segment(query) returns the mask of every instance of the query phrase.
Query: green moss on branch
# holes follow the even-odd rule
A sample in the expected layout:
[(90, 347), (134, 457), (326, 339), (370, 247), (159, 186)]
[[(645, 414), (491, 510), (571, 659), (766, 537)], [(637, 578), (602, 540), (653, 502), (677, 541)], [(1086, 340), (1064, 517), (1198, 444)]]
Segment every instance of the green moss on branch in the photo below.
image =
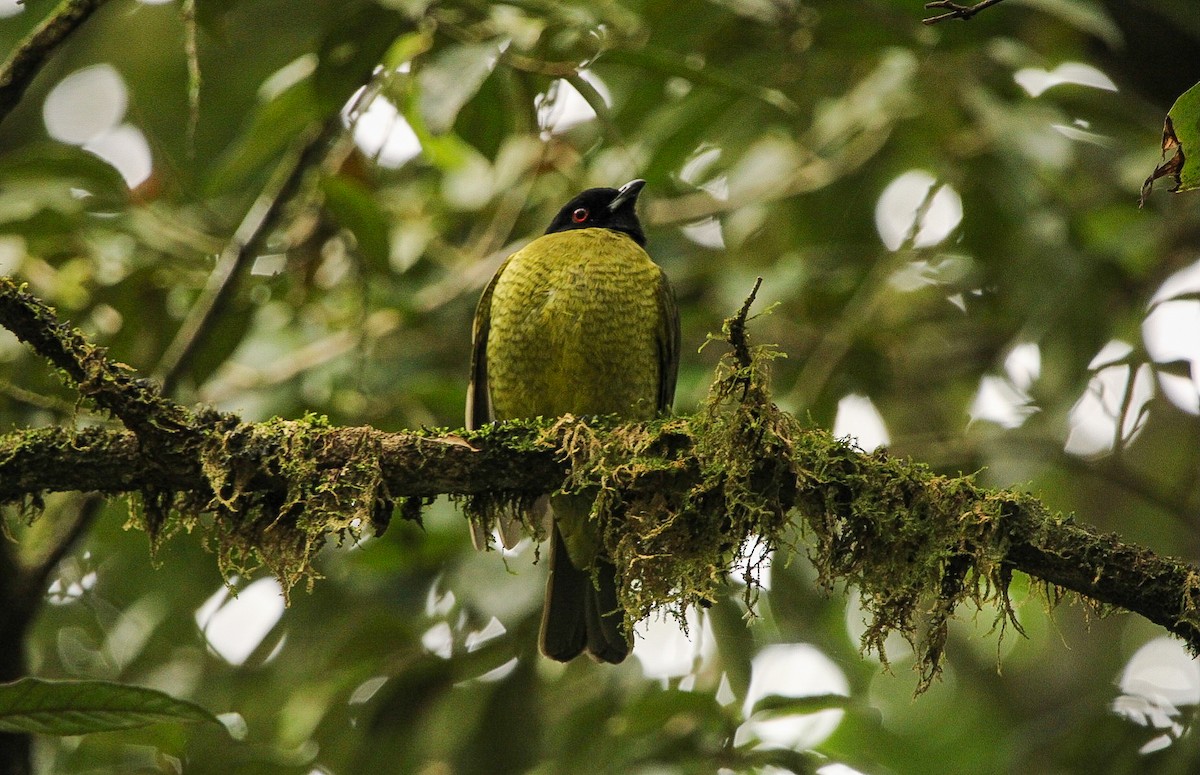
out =
[[(727, 570), (758, 548), (773, 549), (789, 539), (791, 525), (799, 521), (824, 586), (850, 582), (859, 588), (870, 620), (862, 646), (880, 651), (889, 632), (902, 633), (917, 650), (924, 686), (938, 674), (950, 619), (960, 605), (993, 606), (1001, 623), (1013, 622), (1006, 589), (1013, 570), (1103, 605), (1135, 611), (1200, 648), (1200, 569), (1073, 523), (1025, 493), (981, 489), (970, 476), (948, 477), (908, 460), (863, 452), (779, 410), (769, 399), (769, 368), (775, 352), (745, 342), (745, 308), (728, 328), (734, 353), (721, 362), (707, 403), (695, 415), (627, 425), (571, 417), (503, 423), (473, 432), (384, 433), (371, 428), (332, 428), (321, 418), (251, 424), (207, 410), (186, 409), (162, 399), (150, 384), (133, 378), (11, 282), (0, 280), (0, 319), (69, 375), (82, 391), (122, 419), (133, 431), (56, 428), (20, 431), (0, 436), (0, 503), (36, 504), (44, 492), (74, 490), (135, 494), (135, 523), (158, 541), (180, 530), (202, 529), (226, 571), (268, 566), (287, 586), (316, 577), (311, 560), (323, 543), (387, 524), (394, 499), (406, 499), (402, 516), (418, 519), (421, 502), (441, 494), (467, 497), (468, 513), (478, 521), (549, 492), (596, 493), (594, 513), (606, 549), (622, 573), (621, 600), (630, 619), (713, 599)], [(752, 602), (757, 568), (745, 571)]]

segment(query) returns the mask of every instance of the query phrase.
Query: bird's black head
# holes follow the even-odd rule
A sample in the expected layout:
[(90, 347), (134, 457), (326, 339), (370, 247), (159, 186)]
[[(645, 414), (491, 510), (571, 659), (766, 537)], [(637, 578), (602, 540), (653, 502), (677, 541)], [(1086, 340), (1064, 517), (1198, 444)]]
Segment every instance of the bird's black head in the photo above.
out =
[(640, 245), (645, 245), (645, 238), (635, 211), (635, 206), (638, 195), (645, 184), (644, 180), (638, 179), (629, 182), (619, 189), (605, 188), (596, 188), (585, 190), (562, 207), (546, 231), (547, 234), (585, 228), (603, 228), (626, 233)]

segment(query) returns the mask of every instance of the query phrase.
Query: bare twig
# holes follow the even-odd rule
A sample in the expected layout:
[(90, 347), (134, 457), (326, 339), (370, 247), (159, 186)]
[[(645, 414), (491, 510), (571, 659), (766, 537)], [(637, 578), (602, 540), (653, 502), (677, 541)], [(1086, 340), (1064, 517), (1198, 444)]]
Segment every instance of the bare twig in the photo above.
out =
[(51, 396), (41, 394), (18, 386), (8, 381), (0, 381), (0, 394), (12, 400), (33, 408), (55, 413), (61, 417), (69, 417), (78, 411), (78, 407), (73, 403)]
[(0, 122), (4, 119), (20, 101), (29, 85), (40, 71), (44, 63), (61, 42), (77, 28), (98, 8), (108, 0), (64, 0), (46, 19), (30, 32), (0, 67)]
[(871, 324), (888, 297), (888, 280), (898, 268), (910, 259), (934, 198), (941, 187), (937, 182), (933, 182), (914, 211), (913, 220), (900, 245), (896, 250), (887, 252), (875, 262), (850, 299), (844, 306), (844, 313), (831, 325), (825, 328), (805, 360), (789, 397), (802, 403), (816, 399), (826, 387), (837, 368), (854, 346), (855, 338), (863, 328)]
[(759, 275), (750, 293), (737, 314), (727, 322), (727, 341), (733, 349), (735, 362), (739, 368), (746, 369), (752, 365), (753, 357), (748, 344), (746, 325), (750, 309), (763, 282), (763, 278)]
[(199, 62), (195, 0), (184, 0), (181, 7), (181, 15), (184, 27), (184, 47), (188, 71), (188, 102), (189, 110), (186, 139), (187, 150), (190, 156), (195, 154), (195, 137), (199, 122), (200, 106), (201, 72)]
[(948, 9), (947, 13), (923, 19), (922, 24), (931, 25), (950, 19), (958, 19), (967, 20), (987, 8), (997, 4), (1003, 0), (984, 0), (972, 6), (966, 6), (947, 0), (935, 0), (925, 3), (924, 7), (929, 10), (936, 9)]
[(712, 88), (724, 93), (749, 97), (760, 101), (790, 116), (798, 116), (801, 112), (799, 106), (780, 89), (765, 86), (714, 66), (701, 64), (683, 55), (664, 48), (614, 48), (605, 53), (606, 61), (631, 65), (659, 74), (665, 73), (680, 77), (695, 84)]

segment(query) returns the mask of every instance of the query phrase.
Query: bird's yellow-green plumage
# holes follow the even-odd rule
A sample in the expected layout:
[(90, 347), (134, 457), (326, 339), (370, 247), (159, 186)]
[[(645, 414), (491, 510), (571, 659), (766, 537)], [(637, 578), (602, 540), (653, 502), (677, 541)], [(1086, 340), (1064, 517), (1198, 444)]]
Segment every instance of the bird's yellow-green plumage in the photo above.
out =
[[(645, 181), (635, 180), (620, 189), (588, 189), (560, 210), (547, 232), (516, 253), (501, 266), (482, 295), (476, 313), (466, 425), (475, 428), (487, 421), (565, 415), (616, 415), (632, 420), (648, 419), (669, 409), (674, 395), (679, 351), (678, 313), (668, 280), (642, 247), (644, 237), (633, 206)], [(604, 554), (591, 513), (593, 495), (582, 493), (551, 497), (550, 571), (542, 622), (541, 649), (547, 655), (566, 662), (585, 650), (598, 660), (620, 663), (628, 654), (631, 642), (617, 598), (617, 570)], [(501, 534), (506, 543), (515, 539), (501, 518)], [(472, 534), (478, 546), (486, 543), (486, 535)]]
[(598, 227), (545, 235), (511, 257), (498, 276), (492, 292), (489, 335), (487, 344), (488, 380), (494, 416), (499, 419), (541, 416), (618, 414), (631, 419), (649, 419), (657, 413), (660, 376), (658, 333), (663, 325), (660, 304), (661, 270), (628, 235)]

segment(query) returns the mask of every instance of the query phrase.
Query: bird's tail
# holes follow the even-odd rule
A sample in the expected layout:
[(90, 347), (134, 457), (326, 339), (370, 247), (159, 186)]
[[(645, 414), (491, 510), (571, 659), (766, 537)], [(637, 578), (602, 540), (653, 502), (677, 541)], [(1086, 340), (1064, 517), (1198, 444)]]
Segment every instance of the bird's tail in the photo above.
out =
[(596, 584), (591, 569), (578, 569), (572, 562), (557, 523), (552, 529), (548, 583), (543, 612), (540, 647), (544, 655), (559, 661), (567, 662), (585, 650), (596, 660), (615, 664), (623, 661), (629, 653), (630, 642), (625, 633), (623, 612), (617, 601), (616, 570), (612, 563), (602, 558), (595, 560)]

